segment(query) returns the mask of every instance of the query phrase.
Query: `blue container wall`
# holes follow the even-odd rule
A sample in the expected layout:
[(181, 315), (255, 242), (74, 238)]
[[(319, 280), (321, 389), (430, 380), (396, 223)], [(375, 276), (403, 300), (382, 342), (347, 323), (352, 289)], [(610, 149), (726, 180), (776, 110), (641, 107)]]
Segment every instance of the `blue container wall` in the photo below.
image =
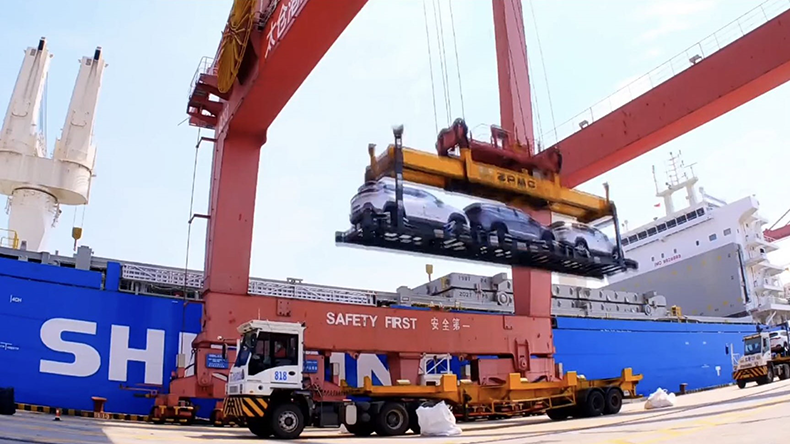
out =
[[(129, 359), (148, 359), (148, 381), (161, 381), (165, 386), (174, 367), (183, 322), (187, 331), (198, 331), (201, 307), (190, 303), (185, 311), (181, 302), (173, 299), (138, 296), (77, 286), (101, 281), (100, 273), (59, 269), (72, 272), (76, 279), (69, 286), (68, 273), (56, 274), (62, 285), (0, 276), (0, 386), (14, 386), (17, 402), (77, 409), (92, 409), (91, 396), (107, 397), (106, 411), (148, 414), (153, 400), (134, 396), (133, 392), (119, 389), (121, 385), (132, 386), (146, 382), (146, 363)], [(154, 350), (145, 356), (127, 349)]]
[(730, 343), (740, 354), (742, 337), (755, 332), (755, 327), (747, 325), (672, 323), (636, 321), (617, 321), (594, 319), (558, 318), (558, 325), (554, 332), (554, 341), (557, 352), (556, 361), (562, 363), (565, 371), (574, 370), (590, 379), (616, 376), (622, 368), (631, 367), (635, 373), (643, 373), (644, 379), (636, 386), (639, 394), (648, 395), (660, 387), (672, 391), (678, 391), (680, 383), (687, 383), (689, 390), (731, 383), (731, 357), (726, 348)]

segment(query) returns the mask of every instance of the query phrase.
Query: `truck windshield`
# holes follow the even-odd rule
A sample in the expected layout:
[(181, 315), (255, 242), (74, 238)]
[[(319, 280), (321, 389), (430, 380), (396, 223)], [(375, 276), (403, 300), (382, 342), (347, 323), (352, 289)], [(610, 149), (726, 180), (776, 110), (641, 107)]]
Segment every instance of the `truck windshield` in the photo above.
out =
[(244, 366), (249, 358), (249, 368), (248, 375), (252, 376), (270, 368), (293, 365), (298, 365), (298, 360), (297, 356), (298, 348), (298, 335), (264, 332), (258, 332), (256, 333), (248, 333), (244, 335), (236, 363), (236, 366)]
[(748, 339), (744, 341), (744, 355), (748, 355), (759, 354), (762, 352), (761, 347), (761, 337), (756, 337), (758, 338)]

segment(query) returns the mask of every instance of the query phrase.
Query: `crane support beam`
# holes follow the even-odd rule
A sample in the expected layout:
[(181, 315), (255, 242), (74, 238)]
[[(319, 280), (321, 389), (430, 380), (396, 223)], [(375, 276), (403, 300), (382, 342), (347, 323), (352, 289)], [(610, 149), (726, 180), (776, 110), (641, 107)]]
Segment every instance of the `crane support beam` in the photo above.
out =
[[(212, 164), (212, 176), (205, 262), (206, 279), (205, 290), (234, 294), (247, 294), (252, 242), (252, 232), (260, 150), (266, 139), (266, 131), (295, 92), (346, 27), (365, 4), (367, 0), (346, 0), (339, 2), (328, 0), (281, 0), (266, 21), (253, 29), (234, 86), (224, 100), (216, 128), (217, 141)], [(206, 84), (198, 84), (196, 88), (206, 88)]]
[[(449, 192), (457, 192), (472, 196), (504, 202), (509, 204), (548, 210), (577, 218), (582, 221), (589, 222), (613, 215), (611, 202), (604, 198), (561, 186), (558, 182), (539, 178), (526, 173), (501, 168), (477, 162), (472, 159), (470, 149), (460, 149), (461, 157), (446, 157), (403, 147), (403, 180), (443, 189)], [(365, 179), (369, 181), (375, 181), (383, 177), (395, 177), (395, 145), (390, 145), (380, 156), (374, 157), (371, 152), (371, 165), (366, 168)]]
[(764, 230), (763, 234), (766, 239), (772, 242), (778, 241), (790, 236), (790, 224), (789, 224), (776, 229)]
[(790, 80), (790, 11), (786, 11), (694, 65), (558, 143), (563, 155), (562, 184), (568, 187), (575, 187), (654, 149), (750, 101)]

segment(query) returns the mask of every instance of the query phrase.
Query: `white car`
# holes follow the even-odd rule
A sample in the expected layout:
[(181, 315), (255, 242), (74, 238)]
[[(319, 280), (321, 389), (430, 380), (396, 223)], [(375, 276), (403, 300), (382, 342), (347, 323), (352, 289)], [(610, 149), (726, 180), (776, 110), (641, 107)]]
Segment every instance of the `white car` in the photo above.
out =
[(771, 351), (776, 353), (787, 352), (788, 350), (788, 335), (786, 331), (781, 330), (779, 331), (774, 331), (769, 333)]
[[(468, 226), (468, 221), (463, 211), (446, 204), (435, 196), (423, 190), (403, 185), (403, 199), (405, 218), (411, 223), (424, 224), (438, 228), (443, 228), (454, 222), (454, 227), (461, 226)], [(394, 179), (384, 178), (376, 182), (369, 182), (360, 187), (357, 193), (351, 200), (350, 222), (354, 225), (366, 222), (366, 216), (379, 217), (387, 215), (394, 221), (397, 210), (395, 196), (395, 186)]]
[(556, 240), (561, 243), (572, 246), (582, 251), (592, 255), (601, 256), (617, 257), (616, 245), (601, 231), (591, 226), (576, 222), (559, 221), (550, 224), (548, 228), (552, 231)]

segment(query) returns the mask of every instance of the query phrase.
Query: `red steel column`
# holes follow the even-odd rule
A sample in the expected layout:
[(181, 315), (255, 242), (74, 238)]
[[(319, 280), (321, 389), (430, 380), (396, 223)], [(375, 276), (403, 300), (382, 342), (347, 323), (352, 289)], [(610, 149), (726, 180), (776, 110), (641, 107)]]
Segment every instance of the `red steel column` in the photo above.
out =
[[(520, 144), (529, 144), (531, 153), (534, 153), (534, 138), (526, 44), (521, 1), (509, 1), (493, 0), (493, 10), (498, 67), (500, 98), (501, 126), (514, 136)], [(538, 354), (536, 344), (549, 338), (549, 344), (553, 344), (551, 326), (551, 297), (550, 292), (551, 276), (549, 272), (517, 267), (512, 267), (515, 315), (535, 317), (529, 330), (530, 354), (542, 356), (529, 359), (530, 374), (542, 373), (550, 377), (553, 367), (553, 359), (542, 348)], [(551, 222), (551, 214), (546, 211), (538, 212), (527, 210), (537, 221), (545, 225)], [(553, 345), (551, 345), (549, 353), (553, 353)]]
[(520, 0), (513, 1), (492, 0), (497, 58), (501, 121), (502, 128), (514, 135), (521, 144), (528, 142), (533, 153), (534, 137), (529, 75), (527, 63), (526, 42), (523, 21), (523, 15)]
[(203, 288), (213, 293), (247, 294), (249, 277), (252, 242), (253, 221), (260, 154), (260, 149), (264, 142), (264, 137), (231, 130), (223, 132), (216, 144), (212, 168), (211, 192), (206, 245), (205, 270), (206, 281)]

